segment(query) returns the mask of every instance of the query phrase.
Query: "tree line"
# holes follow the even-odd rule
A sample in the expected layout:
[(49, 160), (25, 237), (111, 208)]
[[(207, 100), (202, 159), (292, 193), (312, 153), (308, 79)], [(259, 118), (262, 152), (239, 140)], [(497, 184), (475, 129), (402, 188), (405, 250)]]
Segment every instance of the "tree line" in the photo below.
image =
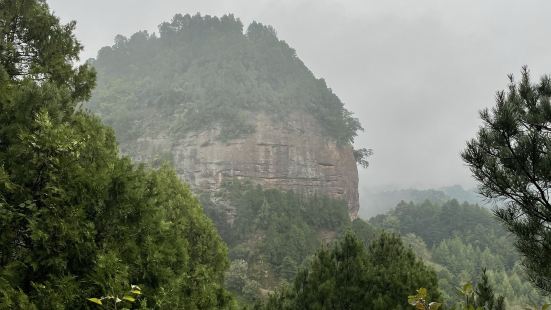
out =
[[(90, 63), (75, 66), (81, 46), (73, 34), (75, 23), (61, 24), (42, 0), (0, 0), (0, 309), (93, 309), (100, 308), (165, 309), (235, 309), (239, 305), (226, 288), (246, 279), (224, 275), (229, 266), (228, 251), (213, 222), (205, 214), (200, 203), (167, 165), (153, 170), (133, 163), (119, 154), (113, 130), (79, 106), (91, 96), (97, 76)], [(527, 68), (518, 84), (512, 79), (507, 92), (498, 92), (496, 108), (480, 113), (484, 123), (475, 139), (469, 142), (463, 156), (486, 197), (504, 201), (494, 212), (511, 237), (480, 208), (452, 201), (441, 206), (402, 204), (390, 213), (367, 222), (348, 220), (343, 203), (323, 197), (305, 197), (298, 194), (237, 185), (225, 197), (237, 202), (236, 227), (223, 232), (237, 263), (231, 266), (239, 272), (246, 257), (268, 262), (278, 275), (289, 281), (251, 307), (259, 309), (397, 309), (443, 307), (503, 309), (509, 294), (497, 284), (517, 282), (525, 288), (521, 273), (543, 293), (549, 293), (551, 242), (548, 192), (550, 157), (551, 82), (544, 76), (539, 84), (532, 84)], [(277, 53), (293, 58), (295, 53), (276, 37), (274, 29), (253, 23), (245, 36), (233, 17), (217, 18), (177, 15), (171, 23), (161, 25), (161, 38), (141, 34), (131, 41), (118, 37), (119, 47), (103, 50), (104, 55), (122, 48), (174, 36), (200, 47), (206, 24), (222, 39), (234, 35), (266, 47), (267, 57), (277, 62)], [(322, 80), (310, 79), (314, 96), (322, 96), (327, 109), (317, 116), (335, 132), (334, 138), (350, 144), (360, 123), (355, 123)], [(469, 279), (481, 279), (461, 287), (459, 305), (446, 303), (447, 287)], [(330, 238), (336, 242), (318, 248), (313, 238), (326, 231), (338, 233)], [(244, 281), (241, 292), (255, 292), (255, 283)], [(264, 82), (288, 90), (278, 78)], [(489, 265), (502, 267), (507, 277), (488, 269)], [(284, 75), (291, 67), (282, 65), (274, 74)], [(196, 51), (180, 45), (182, 55)], [(297, 76), (312, 74), (302, 70)], [(167, 39), (166, 44), (178, 44)]]

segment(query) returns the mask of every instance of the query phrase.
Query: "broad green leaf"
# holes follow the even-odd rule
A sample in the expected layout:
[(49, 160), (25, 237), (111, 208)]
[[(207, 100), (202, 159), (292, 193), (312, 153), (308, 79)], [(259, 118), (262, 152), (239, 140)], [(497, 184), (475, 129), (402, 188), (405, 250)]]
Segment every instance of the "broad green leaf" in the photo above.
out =
[(135, 302), (135, 298), (134, 298), (131, 296), (127, 295), (125, 296), (121, 299), (128, 301), (132, 303)]
[(139, 290), (132, 290), (131, 293), (138, 295), (142, 294), (141, 293), (141, 291)]
[(96, 298), (88, 298), (87, 300), (97, 304), (102, 305), (102, 301), (100, 299)]
[(429, 305), (429, 309), (432, 310), (438, 310), (441, 306), (443, 304), (435, 302), (431, 302)]

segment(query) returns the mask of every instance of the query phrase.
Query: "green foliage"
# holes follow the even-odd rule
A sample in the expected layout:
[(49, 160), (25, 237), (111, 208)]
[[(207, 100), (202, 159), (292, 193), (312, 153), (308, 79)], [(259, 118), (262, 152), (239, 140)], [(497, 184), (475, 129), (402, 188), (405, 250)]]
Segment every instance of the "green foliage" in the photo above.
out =
[(344, 145), (351, 144), (362, 127), (322, 79), (317, 79), (297, 56), (294, 50), (278, 38), (272, 27), (253, 22), (244, 33), (241, 21), (232, 15), (218, 17), (176, 14), (171, 22), (161, 23), (158, 36), (139, 31), (128, 38), (117, 35), (114, 46), (101, 48), (93, 65), (98, 71), (99, 80), (98, 87), (88, 107), (114, 128), (118, 138), (125, 150), (130, 150), (137, 136), (160, 134), (182, 135), (192, 131), (216, 128), (220, 129), (220, 139), (225, 140), (249, 134), (255, 130), (255, 124), (250, 122), (251, 116), (262, 113), (278, 119), (298, 110), (314, 116), (322, 127), (326, 136)]
[[(131, 285), (130, 290), (122, 294), (118, 294), (115, 292), (111, 292), (111, 295), (105, 296), (98, 298), (93, 297), (87, 299), (88, 301), (101, 306), (105, 309), (118, 309), (118, 307), (129, 306), (131, 307), (136, 301), (137, 299), (141, 297), (141, 288), (135, 285)], [(127, 309), (126, 307), (122, 309)]]
[(434, 267), (438, 274), (440, 287), (448, 307), (456, 297), (456, 283), (464, 283), (478, 277), (484, 266), (488, 268), (486, 275), (496, 294), (506, 296), (509, 305), (518, 307), (533, 303), (545, 303), (546, 299), (527, 281), (524, 273), (521, 268), (518, 255), (514, 249), (513, 242), (501, 226), (487, 210), (474, 205), (460, 204), (453, 200), (445, 203), (438, 204), (427, 201), (419, 204), (409, 203), (400, 203), (396, 208), (385, 215), (381, 215), (371, 219), (369, 223), (376, 228), (382, 228), (400, 233), (404, 242), (410, 246), (413, 251), (430, 265)]
[(506, 309), (504, 300), (506, 299), (502, 296), (495, 298), (492, 286), (489, 282), (485, 269), (483, 269), (480, 281), (478, 283), (475, 288), (472, 283), (468, 282), (461, 287), (457, 289), (459, 296), (464, 299), (456, 307), (467, 310), (504, 310)]
[[(51, 14), (44, 1), (27, 1), (1, 0), (0, 5), (0, 77), (1, 85), (7, 89), (14, 82), (22, 88), (33, 88), (37, 82), (46, 87), (51, 86), (59, 87), (65, 92), (62, 97), (68, 97), (71, 102), (89, 98), (91, 89), (93, 88), (95, 75), (88, 65), (83, 65), (76, 68), (72, 66), (73, 61), (78, 60), (78, 55), (82, 48), (72, 33), (77, 23), (71, 22), (65, 25), (60, 24), (59, 19)], [(5, 101), (2, 108), (9, 108)], [(64, 102), (60, 99), (57, 104), (59, 105)], [(10, 94), (15, 90), (11, 89)]]
[(383, 234), (366, 248), (363, 243), (352, 234), (348, 233), (330, 249), (322, 248), (318, 252), (309, 265), (298, 274), (292, 287), (282, 289), (270, 297), (264, 305), (257, 307), (261, 309), (408, 309), (407, 298), (409, 292), (419, 285), (429, 287), (432, 293), (428, 298), (439, 299), (436, 276), (433, 270), (422, 263), (411, 251), (404, 247), (400, 239), (393, 235)]
[[(282, 283), (293, 279), (304, 260), (315, 251), (321, 244), (330, 242), (337, 238), (338, 234), (350, 225), (346, 204), (344, 201), (331, 199), (325, 196), (301, 194), (270, 189), (264, 189), (251, 183), (234, 180), (225, 183), (221, 191), (214, 194), (202, 194), (201, 200), (207, 214), (213, 218), (222, 236), (229, 246), (232, 262), (226, 281), (227, 287), (240, 296), (245, 297), (245, 289), (247, 282), (249, 291), (258, 284), (255, 297), (259, 297), (258, 288), (272, 289)], [(369, 225), (363, 221), (363, 225), (358, 222), (354, 225), (367, 237), (371, 232)], [(231, 221), (225, 213), (229, 206), (233, 215)], [(250, 301), (255, 294), (247, 294)]]
[(368, 244), (373, 240), (379, 235), (379, 231), (374, 227), (363, 220), (358, 218), (353, 221), (352, 222), (351, 229), (358, 238), (364, 242), (364, 244)]
[(524, 308), (527, 310), (546, 310), (551, 308), (551, 304), (545, 304), (541, 306), (542, 307), (535, 305), (535, 306)]
[(515, 246), (523, 257), (523, 264), (531, 281), (542, 290), (551, 293), (551, 251), (551, 204), (549, 200), (551, 161), (551, 102), (551, 78), (545, 75), (537, 86), (531, 83), (528, 70), (524, 66), (521, 81), (517, 84), (511, 75), (508, 91), (497, 92), (496, 105), (491, 111), (487, 109), (480, 112), (483, 123), (476, 138), (467, 143), (467, 147), (462, 155), (480, 186), (480, 191), (485, 197), (500, 199), (506, 202), (504, 206), (496, 210), (496, 215), (510, 232), (516, 236)]
[[(476, 310), (504, 310), (506, 309), (503, 296), (501, 296), (496, 299), (493, 292), (493, 289), (488, 280), (485, 269), (483, 269), (481, 279), (475, 288), (472, 283), (468, 282), (461, 287), (457, 288), (457, 293), (463, 300), (451, 307), (451, 309)], [(428, 291), (426, 288), (421, 288), (417, 290), (417, 294), (408, 297), (408, 303), (419, 310), (430, 310), (439, 309), (442, 305), (441, 303), (433, 302), (429, 302)]]
[(360, 202), (361, 207), (358, 213), (360, 217), (366, 219), (382, 214), (384, 214), (395, 208), (401, 202), (411, 202), (415, 204), (422, 204), (427, 200), (435, 204), (442, 204), (454, 199), (461, 202), (466, 202), (470, 204), (474, 204), (485, 205), (484, 197), (477, 194), (475, 190), (467, 190), (458, 185), (433, 189), (426, 189), (422, 190), (414, 189), (407, 189), (395, 190), (391, 189), (383, 190), (370, 190), (364, 189), (365, 193), (364, 198)]
[(362, 149), (357, 149), (353, 150), (353, 154), (357, 163), (364, 168), (368, 168), (369, 167), (369, 163), (367, 159), (367, 158), (373, 154), (373, 152), (371, 149), (361, 148)]
[(245, 260), (241, 259), (237, 259), (232, 261), (228, 270), (226, 273), (225, 281), (225, 285), (229, 290), (238, 292), (242, 290), (246, 283), (248, 279), (248, 264)]
[(441, 306), (443, 304), (435, 302), (431, 302), (427, 300), (428, 296), (428, 292), (426, 288), (421, 288), (417, 290), (416, 295), (412, 295), (408, 296), (408, 303), (413, 306), (418, 310), (438, 310)]
[(485, 268), (483, 268), (481, 278), (476, 287), (475, 291), (477, 296), (476, 303), (479, 306), (488, 309), (488, 310), (495, 309), (496, 302), (496, 298), (495, 298), (493, 289), (489, 282), (488, 276)]
[(103, 126), (98, 119), (78, 109), (79, 103), (88, 97), (94, 82), (94, 72), (86, 65), (73, 69), (80, 46), (72, 34), (74, 23), (62, 26), (43, 1), (30, 0), (0, 1), (0, 161), (0, 309), (84, 309), (94, 305), (86, 299), (92, 296), (117, 296), (112, 293), (126, 291), (129, 282), (141, 286), (145, 298), (138, 300), (132, 305), (163, 309), (185, 308), (218, 309), (231, 306), (231, 300), (223, 288), (223, 274), (227, 265), (226, 250), (212, 223), (205, 217), (200, 206), (187, 187), (180, 183), (175, 173), (165, 166), (155, 171), (133, 165), (128, 158), (120, 158), (112, 130)]
[(465, 203), (459, 204), (455, 199), (440, 204), (427, 201), (418, 204), (401, 202), (396, 208), (385, 215), (376, 216), (369, 221), (372, 225), (385, 229), (393, 230), (402, 234), (412, 233), (422, 238), (429, 248), (439, 245), (443, 241), (457, 236), (473, 247), (478, 247), (482, 252), (487, 246), (492, 253), (497, 253), (504, 258), (503, 263), (511, 269), (519, 257), (509, 247), (511, 240), (507, 238), (506, 232), (486, 209)]

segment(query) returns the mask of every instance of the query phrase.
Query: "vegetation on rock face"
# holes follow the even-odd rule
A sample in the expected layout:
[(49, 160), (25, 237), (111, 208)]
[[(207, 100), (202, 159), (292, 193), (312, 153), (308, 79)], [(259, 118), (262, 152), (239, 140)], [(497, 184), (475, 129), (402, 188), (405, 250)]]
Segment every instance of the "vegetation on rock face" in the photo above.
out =
[[(159, 27), (159, 35), (138, 32), (128, 38), (118, 35), (113, 46), (102, 48), (92, 62), (99, 75), (98, 87), (88, 107), (114, 128), (120, 142), (126, 147), (137, 137), (162, 133), (174, 136), (190, 132), (214, 128), (221, 128), (220, 138), (227, 139), (250, 133), (255, 129), (250, 120), (252, 115), (263, 112), (273, 118), (281, 118), (290, 113), (301, 111), (313, 115), (323, 128), (326, 136), (343, 144), (350, 144), (362, 128), (359, 122), (328, 87), (323, 79), (317, 79), (300, 60), (293, 49), (277, 38), (275, 31), (272, 27), (253, 22), (244, 33), (242, 23), (232, 15), (218, 17), (178, 14), (169, 22), (162, 23)], [(367, 150), (358, 153), (359, 160), (369, 155)]]
[(212, 224), (204, 215), (199, 204), (171, 170), (165, 167), (155, 171), (132, 165), (128, 158), (119, 158), (113, 131), (102, 125), (97, 118), (79, 110), (78, 104), (88, 98), (95, 81), (93, 70), (88, 66), (73, 67), (81, 47), (72, 34), (75, 24), (61, 25), (42, 0), (0, 1), (0, 248), (0, 309), (80, 309), (94, 306), (87, 298), (128, 291), (132, 283), (141, 286), (143, 297), (134, 305), (151, 308), (222, 308), (231, 305), (231, 300), (223, 288), (223, 273), (227, 265), (226, 249)]
[(530, 80), (528, 69), (523, 68), (521, 81), (517, 84), (511, 75), (508, 91), (499, 92), (496, 97), (496, 106), (491, 110), (483, 110), (480, 114), (484, 124), (479, 131), (477, 137), (469, 142), (466, 149), (462, 155), (464, 160), (470, 167), (474, 177), (479, 182), (481, 194), (489, 198), (496, 198), (504, 201), (505, 205), (495, 211), (496, 215), (516, 239), (515, 245), (523, 257), (523, 262), (532, 283), (551, 294), (551, 230), (551, 202), (549, 198), (551, 187), (551, 78), (545, 75), (536, 86)]

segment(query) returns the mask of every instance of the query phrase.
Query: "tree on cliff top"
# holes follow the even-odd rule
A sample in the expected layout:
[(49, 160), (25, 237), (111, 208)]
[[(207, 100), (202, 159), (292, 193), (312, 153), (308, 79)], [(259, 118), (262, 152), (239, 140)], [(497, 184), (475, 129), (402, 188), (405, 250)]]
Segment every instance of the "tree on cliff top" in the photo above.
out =
[(62, 26), (43, 0), (0, 0), (0, 309), (80, 309), (95, 306), (87, 301), (87, 297), (106, 296), (128, 291), (130, 284), (140, 285), (144, 296), (140, 305), (155, 308), (224, 308), (230, 301), (222, 287), (224, 270), (227, 264), (225, 248), (211, 223), (203, 214), (200, 206), (185, 186), (180, 183), (174, 173), (165, 167), (156, 172), (133, 166), (128, 159), (119, 157), (112, 129), (102, 126), (97, 118), (78, 110), (78, 104), (88, 98), (95, 82), (94, 73), (87, 65), (73, 67), (81, 47), (73, 36), (74, 22)]
[(470, 141), (462, 155), (480, 186), (480, 191), (485, 197), (505, 200), (506, 205), (495, 210), (497, 216), (516, 237), (516, 247), (523, 256), (523, 262), (533, 283), (547, 293), (551, 293), (551, 203), (548, 195), (551, 189), (551, 81), (550, 76), (543, 76), (539, 84), (532, 84), (528, 70), (523, 68), (521, 81), (517, 84), (511, 75), (508, 91), (497, 92), (496, 105), (492, 110), (485, 109), (480, 113), (483, 123), (476, 138)]
[(324, 135), (342, 145), (351, 144), (362, 127), (359, 122), (328, 87), (323, 79), (317, 79), (297, 56), (295, 51), (286, 42), (279, 40), (273, 27), (253, 22), (244, 33), (242, 23), (232, 15), (218, 17), (176, 14), (171, 22), (162, 23), (159, 27), (159, 36), (145, 32), (134, 33), (129, 39), (118, 35), (113, 46), (102, 48), (93, 64), (98, 71), (99, 85), (89, 107), (115, 128), (116, 133), (123, 144), (147, 132), (151, 135), (159, 131), (183, 134), (190, 131), (207, 129), (218, 126), (222, 129), (222, 140), (254, 132), (254, 123), (249, 122), (251, 114), (263, 113), (279, 119), (295, 111), (301, 111), (311, 115), (319, 121)]

